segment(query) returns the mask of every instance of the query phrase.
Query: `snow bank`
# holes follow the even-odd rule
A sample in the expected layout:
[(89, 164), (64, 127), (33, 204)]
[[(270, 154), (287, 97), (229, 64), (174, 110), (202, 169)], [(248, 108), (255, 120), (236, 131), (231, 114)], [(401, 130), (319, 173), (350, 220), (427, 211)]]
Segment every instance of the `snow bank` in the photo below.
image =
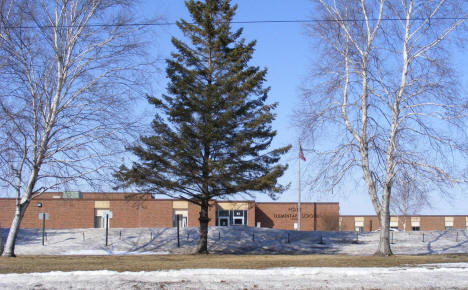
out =
[(194, 269), (148, 272), (82, 271), (0, 275), (0, 289), (43, 289), (142, 289), (179, 289), (183, 288), (196, 289), (251, 289), (255, 288), (266, 289), (304, 289), (317, 288), (350, 289), (358, 287), (364, 289), (406, 289), (465, 288), (468, 283), (468, 263), (428, 265), (422, 267), (358, 268), (276, 268), (261, 270), (231, 269)]

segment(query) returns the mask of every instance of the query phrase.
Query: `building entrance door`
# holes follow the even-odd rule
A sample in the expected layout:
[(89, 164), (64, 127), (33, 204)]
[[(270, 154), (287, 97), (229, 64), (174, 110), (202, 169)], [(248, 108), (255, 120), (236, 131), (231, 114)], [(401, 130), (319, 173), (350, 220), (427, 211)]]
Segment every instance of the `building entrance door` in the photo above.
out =
[(96, 228), (105, 228), (106, 220), (105, 214), (103, 213), (110, 211), (107, 209), (95, 209), (94, 226)]
[(229, 217), (219, 217), (218, 220), (218, 225), (221, 226), (229, 226)]
[(244, 217), (234, 217), (233, 220), (233, 225), (244, 225)]
[(244, 225), (244, 211), (240, 210), (234, 210), (233, 213), (233, 225)]

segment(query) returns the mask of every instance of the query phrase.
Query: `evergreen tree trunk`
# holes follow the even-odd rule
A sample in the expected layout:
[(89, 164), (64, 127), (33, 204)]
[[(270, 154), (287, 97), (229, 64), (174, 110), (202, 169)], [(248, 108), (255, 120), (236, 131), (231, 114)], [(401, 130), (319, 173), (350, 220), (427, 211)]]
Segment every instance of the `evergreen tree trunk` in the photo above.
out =
[(208, 213), (208, 200), (202, 200), (201, 205), (201, 207), (199, 219), (200, 224), (199, 233), (199, 238), (196, 253), (201, 254), (208, 254), (208, 225), (210, 218), (209, 220)]

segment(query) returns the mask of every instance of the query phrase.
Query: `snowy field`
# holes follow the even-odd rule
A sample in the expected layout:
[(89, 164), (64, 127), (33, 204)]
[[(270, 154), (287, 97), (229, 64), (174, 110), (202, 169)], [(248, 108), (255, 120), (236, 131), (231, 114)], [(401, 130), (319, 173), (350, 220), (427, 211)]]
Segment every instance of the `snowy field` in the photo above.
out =
[[(200, 289), (356, 289), (468, 289), (468, 263), (458, 263), (384, 268), (330, 268), (326, 267), (251, 269), (192, 269), (146, 272), (85, 271), (18, 274), (0, 274), (0, 289)], [(105, 244), (105, 230), (99, 229), (47, 230), (47, 240), (42, 247), (40, 230), (21, 230), (16, 249), (17, 255), (112, 255), (189, 253), (194, 250), (198, 236), (196, 228), (182, 229), (180, 235), (180, 249), (177, 245), (176, 228), (162, 229), (110, 229), (107, 248)], [(263, 254), (329, 254), (370, 255), (376, 250), (379, 233), (363, 233), (358, 236), (351, 232), (299, 232), (247, 227), (209, 227), (209, 248), (212, 253)], [(392, 248), (395, 254), (435, 254), (468, 253), (468, 242), (467, 231), (461, 230), (430, 232), (394, 232)]]
[[(41, 243), (41, 233), (40, 229), (24, 230), (20, 231), (15, 253), (19, 255), (116, 255), (139, 254), (164, 254), (193, 253), (198, 239), (198, 228), (185, 228), (180, 230), (180, 249), (177, 245), (177, 235), (176, 228), (141, 228), (137, 229), (109, 229), (108, 246), (105, 246), (105, 229), (84, 229), (46, 230), (47, 236), (44, 247)], [(372, 255), (377, 248), (380, 233), (362, 233), (358, 235), (353, 232), (304, 232), (288, 231), (265, 228), (239, 227), (209, 227), (209, 249), (211, 253), (230, 254), (334, 254), (357, 255)], [(413, 232), (392, 232), (393, 238), (392, 249), (395, 254), (437, 254), (468, 253), (468, 232), (464, 230), (453, 230), (449, 231)], [(3, 236), (6, 237), (7, 233), (3, 231)]]

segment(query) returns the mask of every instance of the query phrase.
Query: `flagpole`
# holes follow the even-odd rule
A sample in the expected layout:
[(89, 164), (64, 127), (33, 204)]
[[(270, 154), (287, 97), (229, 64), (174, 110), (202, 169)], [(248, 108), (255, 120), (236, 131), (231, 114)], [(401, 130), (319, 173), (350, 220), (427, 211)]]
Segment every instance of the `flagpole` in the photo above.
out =
[[(298, 219), (298, 231), (302, 230), (301, 229), (301, 183), (300, 176), (301, 178), (300, 166), (300, 162), (301, 158), (299, 155), (298, 162), (298, 209), (297, 213)], [(301, 150), (300, 141), (299, 143), (299, 151)], [(300, 155), (300, 152), (299, 153)]]

